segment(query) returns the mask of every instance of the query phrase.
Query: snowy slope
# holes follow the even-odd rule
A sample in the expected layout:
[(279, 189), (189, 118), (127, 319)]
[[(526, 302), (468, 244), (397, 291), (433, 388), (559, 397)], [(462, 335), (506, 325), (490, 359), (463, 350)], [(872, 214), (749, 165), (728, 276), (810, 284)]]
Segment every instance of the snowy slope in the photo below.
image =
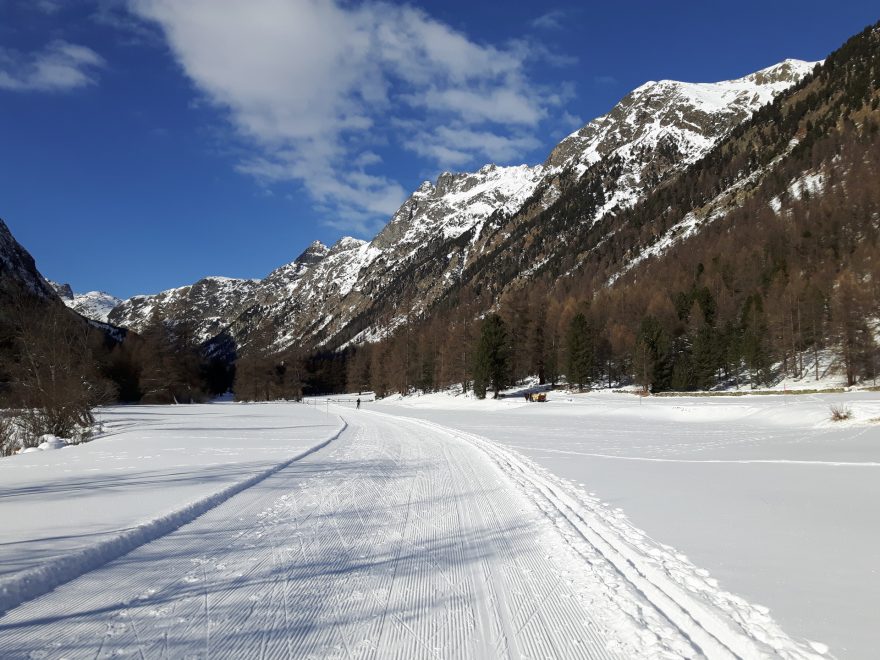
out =
[(456, 238), (497, 211), (514, 213), (534, 191), (545, 175), (545, 168), (540, 165), (530, 167), (525, 165), (502, 167), (489, 164), (474, 173), (442, 173), (434, 184), (427, 181), (406, 201), (372, 242), (376, 248), (399, 250), (406, 247), (423, 245), (428, 237)]
[(623, 170), (614, 196), (608, 200), (607, 207), (632, 204), (653, 184), (652, 175), (660, 174), (652, 161), (656, 159), (658, 149), (662, 158), (671, 159), (679, 169), (697, 161), (735, 126), (750, 117), (752, 113), (809, 73), (817, 63), (790, 59), (739, 79), (712, 83), (690, 83), (667, 80), (647, 82), (631, 92), (609, 113), (592, 121), (560, 142), (547, 159), (546, 166), (553, 168), (573, 168), (577, 175), (582, 175), (588, 167), (605, 158), (617, 156), (623, 160)]
[[(592, 217), (581, 220), (587, 226), (614, 209), (633, 204), (671, 174), (695, 162), (735, 126), (811, 70), (815, 64), (789, 60), (737, 80), (714, 83), (648, 82), (626, 96), (613, 110), (564, 139), (543, 164), (502, 167), (487, 164), (475, 173), (442, 173), (435, 182), (423, 182), (370, 243), (347, 237), (328, 247), (316, 242), (294, 261), (275, 270), (259, 283), (233, 281), (216, 296), (198, 296), (189, 306), (197, 308), (202, 338), (208, 339), (226, 328), (242, 347), (257, 330), (269, 328), (278, 350), (294, 345), (338, 344), (354, 340), (379, 338), (408, 318), (426, 311), (478, 263), (488, 269), (499, 256), (522, 248), (506, 242), (518, 229), (558, 199), (562, 188), (588, 173), (602, 186), (603, 203)], [(182, 314), (184, 306), (175, 302), (189, 297), (198, 284), (151, 296), (141, 296), (125, 302), (110, 315), (110, 322), (141, 329), (155, 306), (164, 315)], [(556, 258), (551, 251), (543, 259)]]
[(75, 294), (69, 284), (62, 284), (49, 280), (48, 282), (66, 305), (86, 318), (104, 323), (108, 323), (108, 317), (114, 308), (122, 303), (122, 299), (101, 291), (93, 291), (82, 294)]
[(575, 166), (582, 171), (589, 165), (615, 152), (630, 156), (645, 147), (652, 148), (668, 139), (675, 144), (687, 162), (694, 162), (733, 126), (748, 118), (753, 112), (810, 72), (818, 63), (790, 59), (739, 79), (712, 83), (690, 83), (667, 80), (646, 82), (622, 99), (611, 112), (590, 122), (561, 141), (548, 158), (547, 165), (553, 167)]

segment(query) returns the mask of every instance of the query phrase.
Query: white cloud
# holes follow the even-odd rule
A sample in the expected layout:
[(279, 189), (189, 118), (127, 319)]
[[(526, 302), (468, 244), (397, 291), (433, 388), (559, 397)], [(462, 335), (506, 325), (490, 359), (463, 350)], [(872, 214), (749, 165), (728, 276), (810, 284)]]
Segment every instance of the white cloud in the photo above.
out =
[(47, 45), (42, 51), (26, 54), (11, 50), (0, 48), (0, 89), (15, 91), (41, 91), (48, 92), (65, 91), (90, 85), (96, 84), (96, 72), (105, 65), (103, 58), (95, 52), (87, 47), (58, 40)]
[(92, 0), (92, 9), (90, 20), (98, 26), (113, 29), (118, 44), (128, 46), (161, 46), (164, 41), (160, 31), (154, 25), (150, 24), (131, 14), (129, 10), (129, 0)]
[(521, 90), (504, 87), (489, 86), (488, 90), (476, 88), (471, 89), (453, 88), (440, 89), (432, 88), (404, 97), (414, 108), (419, 106), (436, 111), (447, 111), (470, 123), (492, 122), (504, 124), (533, 126), (546, 116), (546, 100), (528, 95)]
[(540, 29), (551, 30), (555, 30), (562, 29), (566, 13), (562, 10), (556, 9), (558, 10), (552, 10), (538, 17), (531, 22), (532, 27)]
[[(300, 182), (316, 202), (328, 211), (334, 224), (349, 218), (363, 226), (364, 218), (390, 215), (406, 197), (398, 182), (368, 172), (380, 162), (374, 148), (391, 140), (438, 164), (467, 164), (479, 156), (503, 160), (522, 156), (522, 150), (538, 146), (532, 133), (560, 101), (558, 95), (546, 94), (528, 78), (526, 70), (530, 54), (522, 42), (502, 47), (477, 43), (417, 8), (380, 3), (351, 4), (331, 0), (130, 0), (133, 13), (160, 26), (180, 66), (208, 100), (228, 112), (232, 124), (255, 147), (254, 155), (238, 168), (265, 183)], [(419, 140), (393, 133), (402, 120), (415, 127)]]
[(420, 155), (431, 158), (443, 166), (457, 167), (468, 163), (475, 152), (488, 160), (495, 162), (509, 162), (540, 146), (540, 141), (530, 134), (509, 136), (502, 135), (489, 131), (474, 130), (462, 127), (457, 128), (440, 126), (431, 130), (419, 132), (408, 144), (408, 148)]

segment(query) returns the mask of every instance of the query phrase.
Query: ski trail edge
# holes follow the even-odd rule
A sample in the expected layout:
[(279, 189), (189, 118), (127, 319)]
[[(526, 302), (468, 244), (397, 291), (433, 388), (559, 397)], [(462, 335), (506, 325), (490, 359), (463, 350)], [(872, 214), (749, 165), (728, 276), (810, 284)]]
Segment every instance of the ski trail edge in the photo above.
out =
[(43, 595), (62, 585), (111, 562), (139, 547), (164, 536), (187, 524), (241, 492), (257, 484), (294, 463), (322, 449), (341, 436), (349, 425), (339, 416), (342, 426), (323, 441), (292, 457), (244, 480), (233, 484), (215, 493), (189, 503), (181, 508), (119, 533), (107, 539), (46, 564), (0, 580), (0, 616), (26, 602)]

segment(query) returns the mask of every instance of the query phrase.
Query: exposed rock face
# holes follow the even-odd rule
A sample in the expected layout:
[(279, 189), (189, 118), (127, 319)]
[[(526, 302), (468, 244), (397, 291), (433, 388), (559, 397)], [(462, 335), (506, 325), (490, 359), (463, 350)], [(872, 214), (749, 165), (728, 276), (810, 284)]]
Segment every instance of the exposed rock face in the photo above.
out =
[(71, 286), (68, 284), (63, 284), (55, 282), (51, 280), (46, 280), (56, 293), (66, 304), (73, 301), (75, 296)]
[(329, 248), (319, 241), (314, 241), (305, 251), (296, 258), (295, 263), (305, 266), (314, 265), (323, 259), (329, 253)]
[(53, 289), (38, 271), (34, 259), (15, 239), (4, 222), (0, 218), (0, 294), (4, 291), (8, 294), (13, 292), (22, 290), (42, 298), (56, 299), (56, 295)]
[(206, 277), (192, 285), (168, 290), (154, 295), (132, 297), (115, 307), (109, 314), (108, 320), (111, 324), (131, 329), (137, 332), (143, 331), (155, 312), (159, 317), (179, 321), (188, 320), (195, 324), (195, 334), (199, 340), (204, 341), (219, 334), (252, 300), (257, 286), (257, 281), (217, 277)]
[(518, 279), (527, 278), (541, 263), (510, 264), (523, 245), (525, 228), (545, 246), (539, 257), (544, 261), (558, 259), (565, 249), (565, 236), (541, 236), (549, 230), (533, 224), (534, 219), (556, 201), (565, 187), (584, 181), (590, 197), (578, 226), (565, 228), (569, 233), (583, 230), (611, 211), (634, 204), (668, 177), (698, 160), (735, 126), (812, 70), (814, 64), (789, 60), (737, 80), (714, 83), (649, 82), (634, 90), (609, 112), (564, 139), (541, 165), (502, 167), (488, 164), (475, 173), (442, 173), (434, 183), (424, 181), (370, 243), (346, 237), (329, 248), (316, 241), (294, 261), (277, 269), (260, 282), (209, 278), (189, 287), (128, 300), (112, 312), (109, 321), (139, 330), (155, 310), (164, 317), (179, 318), (185, 314), (198, 319), (201, 336), (206, 340), (224, 330), (243, 346), (257, 329), (270, 327), (276, 349), (298, 346), (336, 345), (378, 338), (431, 306), (457, 284), (486, 272), (493, 262), (503, 260), (512, 275), (497, 283), (498, 293)]

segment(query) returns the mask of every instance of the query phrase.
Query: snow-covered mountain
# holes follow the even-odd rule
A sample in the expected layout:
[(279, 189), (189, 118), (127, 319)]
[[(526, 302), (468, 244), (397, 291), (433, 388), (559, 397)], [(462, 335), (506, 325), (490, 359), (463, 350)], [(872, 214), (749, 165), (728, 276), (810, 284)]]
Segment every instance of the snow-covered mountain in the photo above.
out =
[[(201, 336), (207, 339), (227, 329), (239, 344), (247, 344), (255, 330), (269, 328), (276, 350), (295, 345), (310, 347), (374, 339), (426, 311), (452, 289), (504, 262), (496, 295), (515, 280), (528, 277), (545, 262), (559, 257), (565, 249), (565, 237), (535, 221), (558, 200), (565, 189), (577, 183), (590, 192), (577, 227), (564, 228), (569, 232), (584, 231), (609, 212), (634, 204), (668, 177), (697, 161), (738, 124), (811, 71), (816, 63), (789, 60), (736, 80), (715, 83), (647, 82), (626, 96), (607, 114), (592, 121), (560, 142), (543, 164), (506, 167), (487, 165), (472, 173), (442, 173), (435, 182), (424, 181), (370, 243), (345, 237), (329, 248), (316, 242), (294, 261), (277, 269), (260, 282), (209, 278), (191, 286), (126, 301), (110, 314), (110, 322), (140, 330), (154, 311), (176, 320), (184, 313), (199, 320)], [(516, 253), (521, 255), (526, 233), (530, 244), (541, 243), (541, 251), (528, 262), (511, 264)]]
[(101, 291), (92, 291), (82, 294), (76, 294), (68, 283), (62, 284), (49, 280), (50, 285), (66, 305), (86, 318), (103, 323), (107, 323), (110, 312), (121, 303), (122, 299)]
[(156, 315), (161, 319), (169, 319), (173, 321), (188, 321), (193, 323), (195, 336), (202, 342), (221, 332), (238, 313), (255, 299), (258, 281), (212, 276), (201, 279), (194, 284), (171, 289), (152, 295), (138, 295), (121, 302), (109, 312), (108, 319), (111, 324), (142, 332)]
[(591, 164), (614, 153), (632, 157), (647, 149), (653, 149), (662, 143), (674, 144), (685, 161), (693, 163), (734, 125), (738, 124), (812, 70), (817, 63), (790, 59), (739, 79), (714, 83), (691, 83), (668, 80), (647, 82), (624, 97), (609, 113), (590, 122), (561, 141), (545, 163), (551, 167), (573, 165), (582, 173)]
[(632, 204), (646, 187), (656, 185), (658, 176), (670, 160), (680, 167), (692, 164), (708, 152), (724, 135), (813, 69), (817, 63), (788, 59), (780, 63), (738, 79), (713, 83), (691, 83), (668, 80), (647, 82), (629, 93), (607, 114), (592, 121), (560, 142), (544, 164), (549, 168), (573, 168), (579, 178), (592, 165), (606, 158), (619, 155), (625, 166), (617, 186), (618, 192), (608, 204)]

